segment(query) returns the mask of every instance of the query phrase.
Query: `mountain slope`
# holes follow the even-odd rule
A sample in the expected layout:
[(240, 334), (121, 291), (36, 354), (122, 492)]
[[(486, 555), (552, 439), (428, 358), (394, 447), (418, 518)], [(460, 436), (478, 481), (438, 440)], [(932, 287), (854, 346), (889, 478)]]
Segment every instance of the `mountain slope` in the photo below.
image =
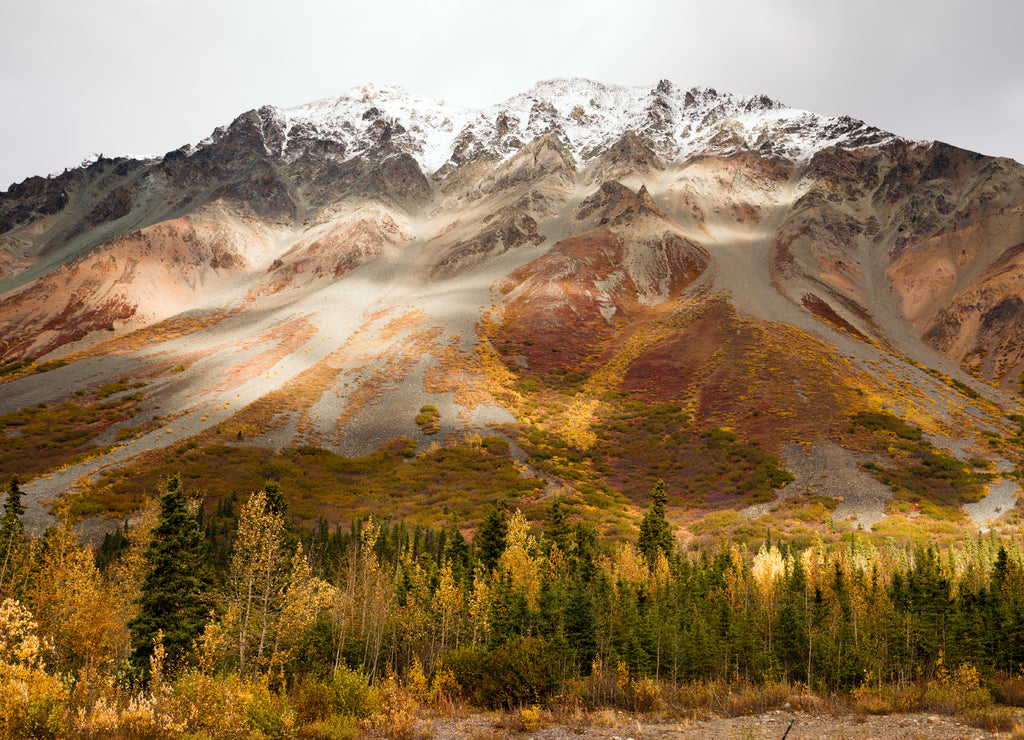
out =
[[(423, 446), (498, 433), (513, 443), (508, 453), (545, 481), (532, 506), (564, 484), (610, 528), (626, 526), (654, 477), (667, 479), (679, 521), (768, 502), (804, 459), (837, 461), (836, 475), (851, 477), (851, 456), (869, 466), (894, 497), (867, 513), (839, 507), (850, 522), (912, 522), (923, 506), (935, 521), (963, 519), (960, 504), (982, 496), (985, 481), (966, 459), (1013, 467), (1019, 460), (1016, 389), (1024, 364), (1019, 326), (1024, 302), (1020, 263), (1024, 238), (1024, 167), (938, 144), (906, 141), (857, 121), (792, 110), (763, 96), (743, 97), (663, 82), (652, 88), (625, 88), (584, 80), (552, 80), (483, 111), (461, 110), (390, 88), (367, 87), (297, 108), (248, 111), (201, 142), (150, 161), (104, 159), (52, 179), (31, 178), (0, 197), (0, 366), (6, 445), (25, 438), (23, 409), (145, 382), (137, 414), (159, 417), (144, 425), (120, 419), (91, 427), (102, 460), (76, 464), (28, 487), (40, 498), (76, 482), (100, 508), (124, 509), (135, 499), (98, 475), (100, 464), (150, 466), (178, 444), (314, 445), (361, 456), (402, 435)], [(432, 437), (414, 421), (424, 403), (439, 408), (440, 433)], [(769, 515), (790, 522), (792, 502)], [(846, 452), (808, 455), (797, 446)]]

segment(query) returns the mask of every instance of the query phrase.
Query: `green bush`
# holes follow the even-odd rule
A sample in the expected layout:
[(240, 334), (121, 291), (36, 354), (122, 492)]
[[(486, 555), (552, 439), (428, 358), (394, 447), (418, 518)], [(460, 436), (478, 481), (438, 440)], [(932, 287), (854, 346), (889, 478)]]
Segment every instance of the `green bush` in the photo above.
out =
[(368, 677), (360, 672), (341, 666), (335, 674), (332, 682), (333, 692), (333, 708), (338, 714), (363, 719), (368, 717), (380, 709), (380, 700), (377, 690), (369, 685)]
[(546, 641), (540, 638), (516, 638), (492, 650), (485, 661), (483, 674), (476, 688), (476, 703), (493, 707), (503, 706), (511, 708), (533, 703), (545, 703), (555, 689), (554, 673)]
[(260, 737), (278, 739), (292, 736), (295, 717), (286, 697), (275, 694), (263, 685), (259, 683), (253, 690), (252, 698), (247, 711), (247, 715), (250, 727)]
[(424, 434), (436, 434), (440, 429), (439, 417), (440, 415), (438, 409), (431, 405), (424, 405), (414, 420), (417, 425)]
[(65, 729), (62, 704), (47, 693), (29, 697), (23, 706), (23, 713), (12, 736), (29, 740), (50, 740), (64, 736)]
[(487, 656), (486, 650), (478, 646), (465, 646), (446, 653), (441, 662), (440, 670), (449, 671), (462, 691), (462, 699), (475, 700), (475, 689), (480, 683), (483, 678)]
[(852, 417), (854, 423), (871, 431), (887, 431), (902, 439), (917, 441), (921, 440), (922, 434), (920, 429), (908, 424), (901, 419), (891, 414), (884, 412), (859, 412)]

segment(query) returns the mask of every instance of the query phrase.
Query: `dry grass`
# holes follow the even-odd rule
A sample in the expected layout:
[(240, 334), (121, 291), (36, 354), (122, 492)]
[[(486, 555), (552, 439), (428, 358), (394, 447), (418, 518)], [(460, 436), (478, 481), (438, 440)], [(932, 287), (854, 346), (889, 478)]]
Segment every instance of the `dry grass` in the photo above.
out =
[(966, 710), (960, 715), (963, 721), (970, 726), (979, 728), (991, 733), (1008, 732), (1016, 728), (1017, 714), (1012, 708), (1003, 706), (987, 706)]

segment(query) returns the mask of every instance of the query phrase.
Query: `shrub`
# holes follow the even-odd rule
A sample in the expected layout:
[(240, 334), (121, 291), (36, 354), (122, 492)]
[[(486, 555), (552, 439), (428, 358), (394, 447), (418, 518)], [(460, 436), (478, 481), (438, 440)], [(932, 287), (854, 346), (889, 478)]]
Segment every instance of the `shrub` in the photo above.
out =
[(6, 599), (0, 606), (0, 737), (23, 738), (59, 738), (64, 730), (62, 708), (67, 698), (67, 690), (59, 679), (46, 673), (41, 654), (50, 646), (39, 639), (36, 633), (38, 626), (29, 610), (16, 600)]
[(626, 693), (628, 703), (632, 712), (654, 712), (660, 710), (663, 704), (661, 686), (657, 680), (648, 677), (629, 683)]
[(336, 712), (343, 715), (363, 719), (367, 718), (379, 710), (380, 706), (379, 692), (369, 685), (368, 678), (362, 673), (340, 666), (335, 674), (332, 682), (333, 692), (333, 707)]
[(920, 429), (908, 424), (901, 419), (891, 414), (883, 412), (859, 412), (853, 416), (853, 423), (871, 431), (884, 431), (892, 433), (899, 438), (918, 442), (923, 437)]
[(971, 709), (963, 713), (963, 719), (965, 723), (992, 733), (1012, 731), (1016, 725), (1015, 718), (1015, 712), (1010, 707), (1000, 706), (987, 706)]
[(451, 700), (462, 694), (462, 689), (453, 672), (448, 667), (441, 667), (436, 671), (430, 687), (429, 696), (429, 700), (434, 704), (440, 707), (450, 704)]
[(478, 703), (492, 707), (505, 706), (510, 708), (527, 704), (545, 702), (555, 688), (555, 682), (546, 641), (540, 638), (517, 638), (497, 647), (488, 655), (483, 674), (477, 686), (475, 699)]
[(935, 679), (928, 683), (923, 696), (924, 705), (929, 710), (949, 714), (955, 714), (969, 710), (981, 709), (992, 704), (992, 698), (988, 690), (981, 686), (978, 671), (972, 666), (962, 665), (950, 672), (941, 663), (941, 658)]
[(856, 710), (870, 714), (883, 715), (899, 712), (909, 712), (919, 709), (921, 705), (922, 691), (913, 685), (892, 685), (870, 686), (868, 679), (863, 684), (852, 692), (853, 705)]
[(353, 717), (335, 714), (324, 719), (305, 725), (299, 732), (299, 740), (356, 740), (359, 736), (359, 721)]
[(334, 686), (307, 677), (296, 686), (293, 698), (293, 706), (298, 720), (303, 723), (314, 722), (327, 719), (330, 715), (333, 707), (334, 697)]
[(380, 684), (379, 693), (381, 698), (380, 711), (372, 716), (366, 725), (375, 735), (382, 736), (395, 740), (419, 740), (426, 736), (417, 721), (418, 701), (409, 688), (401, 686), (396, 677), (390, 675)]
[(513, 711), (509, 720), (509, 729), (521, 733), (534, 732), (541, 728), (541, 713), (538, 705), (531, 705), (533, 706), (520, 708), (518, 711)]
[(295, 715), (288, 702), (286, 697), (273, 693), (265, 685), (259, 684), (253, 687), (247, 713), (248, 723), (251, 729), (260, 737), (271, 738), (275, 739), (292, 737), (294, 733)]
[(483, 676), (485, 663), (487, 656), (486, 650), (477, 646), (465, 646), (448, 652), (443, 658), (437, 674), (442, 672), (451, 677), (454, 686), (450, 685), (446, 688), (457, 688), (459, 696), (465, 699), (472, 700), (476, 699), (474, 688), (479, 686)]
[(424, 434), (435, 434), (440, 430), (439, 413), (436, 407), (429, 405), (424, 405), (414, 420), (417, 425)]
[(11, 728), (12, 732), (10, 737), (24, 738), (24, 740), (48, 740), (62, 737), (65, 730), (62, 702), (52, 694), (46, 693), (40, 693), (28, 697), (22, 705), (20, 714)]
[(998, 673), (994, 682), (994, 691), (995, 697), (998, 702), (1009, 706), (1018, 707), (1024, 706), (1024, 674), (1020, 674), (1012, 675), (1004, 673)]
[(761, 713), (765, 711), (783, 706), (787, 701), (790, 695), (789, 686), (776, 682), (767, 682), (763, 684), (732, 687), (723, 699), (720, 711), (727, 716), (742, 716)]
[[(155, 702), (149, 701), (148, 713), (154, 723), (165, 724), (174, 719), (190, 732), (206, 732), (215, 738), (227, 740), (246, 738), (251, 721), (250, 712), (253, 701), (261, 690), (241, 680), (234, 674), (213, 676), (196, 670), (189, 670), (174, 682), (173, 691), (166, 702), (158, 702), (160, 706), (152, 706)], [(121, 713), (121, 724), (144, 725), (146, 721), (147, 699), (141, 697)], [(166, 706), (167, 716), (160, 716), (159, 710)], [(136, 716), (129, 723), (129, 715)]]

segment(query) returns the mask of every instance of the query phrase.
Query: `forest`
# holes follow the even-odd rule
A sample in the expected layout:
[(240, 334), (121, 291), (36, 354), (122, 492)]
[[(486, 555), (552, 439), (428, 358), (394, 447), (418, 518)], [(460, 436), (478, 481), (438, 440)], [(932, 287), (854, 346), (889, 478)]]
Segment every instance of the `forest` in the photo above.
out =
[(161, 495), (95, 548), (80, 544), (65, 523), (33, 538), (25, 533), (17, 479), (7, 489), (0, 535), (0, 736), (16, 738), (274, 738), (425, 737), (422, 716), (467, 708), (506, 712), (516, 729), (535, 730), (542, 717), (607, 708), (690, 717), (757, 712), (786, 703), (817, 711), (838, 707), (868, 713), (923, 711), (956, 714), (983, 729), (1013, 729), (1013, 706), (1024, 706), (1024, 550), (1018, 538), (972, 533), (956, 546), (913, 546), (851, 532), (839, 542), (797, 548), (767, 539), (756, 548), (722, 540), (716, 548), (689, 548), (665, 518), (665, 485), (656, 480), (635, 540), (607, 541), (562, 498), (551, 499), (540, 522), (500, 501), (472, 531), (454, 520), (438, 528), (374, 518), (301, 529), (288, 513), (288, 494), (272, 481), (247, 497), (222, 499), (210, 513), (172, 477)]

